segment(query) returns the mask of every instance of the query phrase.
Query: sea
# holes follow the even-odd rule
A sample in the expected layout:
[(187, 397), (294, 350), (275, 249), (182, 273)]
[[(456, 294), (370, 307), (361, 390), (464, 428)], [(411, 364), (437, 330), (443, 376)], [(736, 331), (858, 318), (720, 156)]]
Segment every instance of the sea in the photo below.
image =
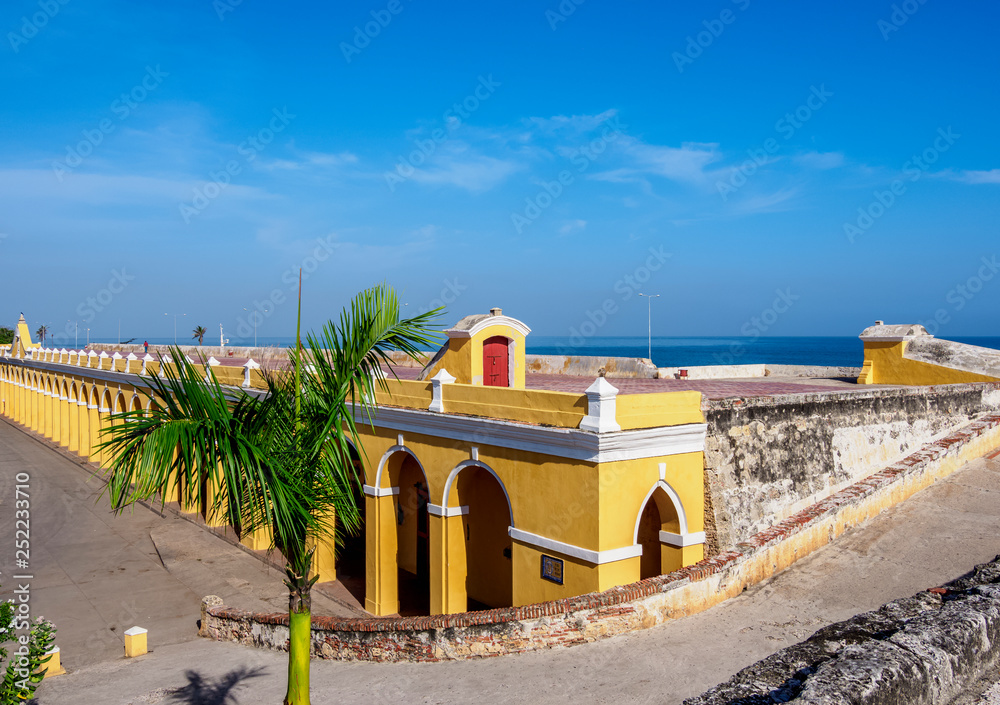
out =
[[(573, 338), (531, 335), (527, 338), (526, 350), (528, 354), (642, 358), (650, 357), (657, 367), (689, 367), (711, 365), (756, 364), (764, 363), (775, 364), (860, 367), (863, 363), (863, 343), (858, 337), (654, 337), (650, 340), (643, 336)], [(957, 342), (1000, 350), (1000, 337), (949, 337)], [(261, 337), (256, 341), (259, 346), (290, 347), (294, 341), (292, 337)], [(150, 345), (173, 345), (173, 338), (148, 338)], [(230, 339), (231, 346), (249, 346), (254, 344), (253, 339)], [(204, 345), (217, 345), (219, 340), (206, 337)], [(116, 339), (94, 339), (93, 342), (116, 343)], [(179, 344), (190, 344), (194, 341), (178, 339)], [(134, 339), (134, 343), (142, 343), (144, 339)]]

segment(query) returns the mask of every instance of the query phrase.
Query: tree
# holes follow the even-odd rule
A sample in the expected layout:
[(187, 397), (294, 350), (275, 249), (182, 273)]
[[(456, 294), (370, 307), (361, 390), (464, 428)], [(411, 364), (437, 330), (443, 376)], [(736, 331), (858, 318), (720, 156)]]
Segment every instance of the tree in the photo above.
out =
[(208, 382), (177, 348), (172, 352), (177, 368), (167, 367), (165, 377), (149, 377), (147, 381), (157, 401), (150, 411), (116, 414), (101, 446), (112, 454), (107, 489), (115, 512), (175, 489), (186, 505), (206, 506), (212, 517), (224, 518), (241, 536), (267, 530), (272, 546), (285, 556), (289, 606), (289, 660), (286, 705), (308, 705), (311, 623), (311, 589), (318, 576), (310, 576), (316, 540), (331, 536), (338, 551), (346, 535), (361, 530), (361, 514), (354, 498), (361, 480), (352, 461), (349, 440), (361, 448), (354, 413), (356, 407), (368, 419), (377, 388), (389, 392), (380, 364), (389, 362), (388, 351), (399, 350), (416, 359), (422, 347), (434, 343), (431, 326), (438, 310), (400, 321), (398, 299), (390, 287), (383, 285), (358, 293), (337, 323), (327, 322), (319, 336), (308, 335), (305, 349), (297, 330), (297, 345), (290, 353), (290, 369), (266, 374), (267, 395), (254, 395), (240, 389), (223, 388), (212, 375)]
[(41, 325), (36, 331), (36, 336), (38, 336), (41, 345), (44, 345), (45, 338), (48, 332), (47, 326)]
[(10, 328), (6, 327), (0, 327), (0, 345), (6, 345), (12, 343), (14, 338), (14, 330)]
[[(19, 612), (13, 600), (0, 602), (0, 661), (7, 659), (9, 651), (1, 645), (9, 642), (18, 645), (6, 666), (0, 688), (0, 705), (12, 705), (23, 702), (32, 696), (45, 674), (42, 667), (52, 657), (46, 654), (51, 650), (55, 637), (55, 628), (51, 623), (39, 617), (33, 624)], [(17, 631), (26, 632), (19, 636), (15, 635)]]
[(203, 344), (203, 339), (207, 332), (207, 330), (202, 326), (198, 326), (193, 330), (193, 334), (192, 338), (197, 338), (200, 346)]

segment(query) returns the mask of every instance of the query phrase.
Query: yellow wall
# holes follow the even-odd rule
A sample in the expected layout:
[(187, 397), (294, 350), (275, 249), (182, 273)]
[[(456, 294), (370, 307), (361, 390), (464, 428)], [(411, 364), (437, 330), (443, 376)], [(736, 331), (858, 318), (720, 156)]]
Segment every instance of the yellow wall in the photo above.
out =
[[(402, 434), (405, 448), (386, 458), (381, 476), (376, 476), (385, 455), (400, 442), (398, 431), (360, 424), (365, 483), (391, 493), (380, 497), (366, 496), (366, 609), (379, 615), (399, 611), (399, 569), (416, 573), (416, 495), (413, 485), (426, 477), (431, 504), (452, 508), (453, 516), (429, 516), (429, 587), (433, 612), (462, 612), (470, 599), (490, 606), (519, 605), (602, 590), (639, 579), (639, 557), (632, 557), (596, 565), (556, 550), (543, 550), (508, 536), (511, 514), (516, 529), (587, 552), (615, 551), (633, 546), (635, 525), (646, 497), (660, 478), (659, 463), (665, 463), (665, 479), (680, 497), (687, 512), (689, 533), (703, 530), (702, 453), (598, 464), (491, 445), (488, 432), (473, 443), (414, 433)], [(110, 420), (108, 411), (133, 408), (133, 395), (138, 392), (140, 409), (148, 406), (148, 390), (88, 377), (87, 356), (57, 372), (34, 368), (31, 362), (13, 365), (0, 361), (0, 393), (6, 401), (3, 412), (53, 438), (80, 455), (107, 466), (109, 454), (94, 450)], [(576, 429), (587, 412), (586, 395), (457, 384), (443, 386), (444, 412)], [(618, 396), (618, 422), (626, 429), (704, 422), (698, 393)], [(426, 410), (432, 399), (431, 383), (389, 380), (390, 395), (378, 392), (378, 403)], [(564, 560), (564, 585), (558, 585), (540, 578), (540, 561), (542, 553)], [(663, 565), (688, 564), (700, 558), (701, 546), (682, 549), (663, 548)], [(217, 367), (214, 374), (225, 384), (242, 385), (242, 369)], [(492, 326), (467, 343), (480, 346), (480, 354), (468, 358), (471, 372), (476, 359), (481, 373), (481, 341), (498, 331)], [(14, 378), (32, 384), (36, 373), (41, 391), (51, 384), (53, 396), (15, 386)], [(334, 574), (329, 555), (321, 567), (325, 578)], [(253, 371), (255, 386), (264, 387), (260, 373)], [(148, 374), (159, 371), (155, 362), (147, 368)], [(469, 507), (469, 514), (457, 513), (460, 507)], [(257, 537), (247, 538), (257, 548)]]
[(457, 383), (481, 386), (483, 382), (483, 342), (493, 336), (503, 336), (510, 340), (508, 351), (514, 362), (513, 373), (508, 380), (511, 389), (524, 389), (526, 376), (525, 335), (510, 325), (489, 325), (468, 338), (454, 337), (449, 338), (447, 351), (427, 374), (427, 379), (433, 378), (442, 368), (455, 378)]
[(865, 369), (858, 381), (861, 383), (916, 386), (1000, 381), (996, 378), (904, 358), (907, 341), (865, 341)]

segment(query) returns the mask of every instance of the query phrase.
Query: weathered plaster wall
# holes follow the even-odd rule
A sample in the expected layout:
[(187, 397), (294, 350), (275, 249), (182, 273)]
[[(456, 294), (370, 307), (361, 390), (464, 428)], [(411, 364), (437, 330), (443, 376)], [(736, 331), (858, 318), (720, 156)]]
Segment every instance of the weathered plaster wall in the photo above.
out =
[(1000, 656), (1000, 555), (993, 562), (978, 566), (972, 574), (915, 596), (890, 602), (881, 608), (823, 628), (807, 640), (782, 650), (740, 671), (734, 677), (699, 696), (685, 701), (685, 705), (714, 705), (786, 703), (855, 703), (859, 705), (927, 705), (950, 702), (983, 676), (995, 673)]
[(760, 364), (677, 367), (664, 367), (658, 368), (658, 378), (663, 379), (672, 379), (681, 378), (681, 370), (686, 371), (686, 379), (693, 380), (752, 378), (761, 378), (766, 376), (766, 364)]
[(561, 374), (574, 376), (597, 377), (600, 370), (604, 369), (608, 378), (657, 378), (657, 369), (648, 359), (636, 358), (548, 355), (526, 355), (527, 373), (546, 374)]
[(905, 347), (904, 358), (1000, 379), (1000, 351), (991, 349), (936, 339), (927, 336), (915, 338)]
[(868, 393), (846, 392), (709, 401), (704, 406), (708, 428), (705, 456), (707, 478), (714, 515), (706, 523), (714, 526), (714, 549), (723, 551), (867, 475), (906, 456), (912, 450), (1000, 406), (1000, 392), (995, 385), (976, 384), (921, 388), (872, 389)]

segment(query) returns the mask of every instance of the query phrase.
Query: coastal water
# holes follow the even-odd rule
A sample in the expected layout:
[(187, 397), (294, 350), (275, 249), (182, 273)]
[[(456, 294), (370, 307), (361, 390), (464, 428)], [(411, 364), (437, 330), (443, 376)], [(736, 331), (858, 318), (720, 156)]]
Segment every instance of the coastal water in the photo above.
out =
[[(758, 338), (728, 337), (652, 337), (652, 360), (658, 367), (669, 367), (768, 363), (773, 364), (838, 366), (860, 367), (863, 362), (863, 343), (854, 337), (762, 337)], [(532, 335), (528, 337), (526, 349), (529, 354), (647, 358), (647, 337), (594, 337), (583, 339), (573, 339)], [(1000, 350), (1000, 337), (952, 337), (954, 341)], [(294, 343), (291, 337), (261, 337), (257, 340), (260, 346), (288, 347)], [(150, 345), (166, 345), (174, 343), (173, 338), (149, 338)], [(231, 340), (233, 346), (253, 345), (253, 340)], [(205, 345), (217, 345), (219, 340), (206, 337)], [(93, 342), (112, 343), (117, 341), (100, 339)], [(191, 344), (191, 340), (178, 340), (182, 345)]]

